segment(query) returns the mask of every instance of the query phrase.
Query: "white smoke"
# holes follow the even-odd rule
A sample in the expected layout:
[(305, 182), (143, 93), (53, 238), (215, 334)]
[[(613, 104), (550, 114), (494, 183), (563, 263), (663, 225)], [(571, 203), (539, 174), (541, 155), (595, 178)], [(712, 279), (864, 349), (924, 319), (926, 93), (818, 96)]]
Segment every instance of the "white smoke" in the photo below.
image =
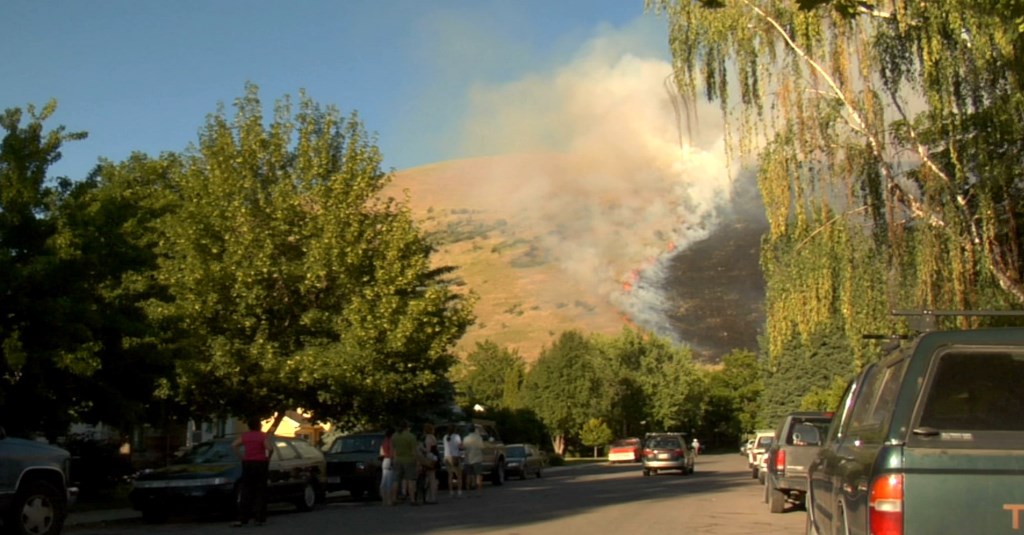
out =
[[(670, 255), (709, 235), (716, 225), (716, 211), (729, 203), (732, 182), (722, 146), (721, 125), (703, 123), (689, 130), (679, 121), (679, 103), (665, 84), (671, 77), (671, 65), (656, 52), (637, 50), (635, 33), (647, 30), (648, 25), (638, 24), (619, 30), (608, 29), (595, 37), (568, 63), (548, 73), (534, 74), (503, 84), (477, 84), (471, 92), (470, 111), (463, 127), (464, 153), (475, 155), (519, 153), (561, 153), (563, 166), (538, 170), (528, 166), (490, 173), (480, 188), (492, 188), (502, 202), (543, 221), (551, 230), (543, 239), (544, 247), (566, 272), (601, 292), (637, 324), (663, 334), (670, 334), (661, 287)], [(701, 133), (700, 139), (685, 136), (687, 130)], [(717, 110), (700, 116), (718, 117)]]

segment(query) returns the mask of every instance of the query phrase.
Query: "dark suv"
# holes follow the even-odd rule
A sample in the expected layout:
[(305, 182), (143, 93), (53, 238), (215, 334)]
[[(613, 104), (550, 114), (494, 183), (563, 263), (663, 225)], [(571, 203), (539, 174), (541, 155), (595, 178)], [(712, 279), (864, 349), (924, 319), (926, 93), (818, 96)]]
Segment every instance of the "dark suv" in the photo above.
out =
[(807, 490), (807, 468), (814, 459), (826, 435), (833, 416), (832, 412), (794, 412), (783, 418), (775, 432), (775, 439), (766, 455), (765, 484), (765, 497), (772, 513), (782, 513), (788, 500), (797, 504), (803, 504), (805, 494)]
[(824, 444), (809, 468), (808, 533), (833, 534), (897, 533), (904, 535), (946, 533), (1020, 533), (1024, 504), (1024, 417), (1024, 327), (926, 332), (876, 363), (866, 366), (846, 390)]
[(384, 432), (364, 432), (339, 437), (335, 439), (325, 453), (327, 465), (327, 491), (347, 491), (355, 498), (367, 496), (373, 499), (380, 499), (380, 484), (382, 472), (382, 464), (379, 456), (384, 437)]
[(4, 533), (51, 535), (57, 535), (62, 529), (69, 506), (73, 504), (79, 490), (70, 484), (69, 473), (70, 453), (63, 449), (40, 442), (10, 437), (0, 427), (0, 517), (3, 521)]
[(665, 432), (667, 433), (649, 433), (645, 435), (642, 456), (642, 472), (645, 477), (663, 470), (678, 470), (682, 475), (692, 474), (694, 470), (694, 464), (695, 454), (686, 440), (685, 433)]

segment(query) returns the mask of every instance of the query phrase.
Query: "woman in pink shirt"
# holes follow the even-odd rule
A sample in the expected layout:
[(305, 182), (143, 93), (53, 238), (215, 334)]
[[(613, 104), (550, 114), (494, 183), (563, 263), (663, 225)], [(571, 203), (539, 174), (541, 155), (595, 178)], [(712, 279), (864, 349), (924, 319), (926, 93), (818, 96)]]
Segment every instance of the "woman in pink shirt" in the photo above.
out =
[(256, 525), (263, 525), (266, 520), (266, 502), (265, 497), (268, 477), (269, 459), (273, 452), (273, 445), (269, 434), (262, 432), (259, 418), (250, 417), (247, 422), (249, 430), (243, 433), (233, 442), (232, 446), (242, 461), (241, 492), (238, 508), (238, 520), (231, 525), (238, 527), (247, 525), (250, 517), (254, 515)]

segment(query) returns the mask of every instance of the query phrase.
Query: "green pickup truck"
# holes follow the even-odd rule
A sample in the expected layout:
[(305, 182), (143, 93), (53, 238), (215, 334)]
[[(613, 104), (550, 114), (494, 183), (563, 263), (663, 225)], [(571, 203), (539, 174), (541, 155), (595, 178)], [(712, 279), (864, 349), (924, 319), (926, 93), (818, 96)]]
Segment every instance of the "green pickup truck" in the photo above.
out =
[(1024, 534), (1024, 328), (997, 328), (989, 329), (924, 332), (882, 360), (866, 367), (848, 387), (823, 445), (808, 469), (807, 532), (821, 534), (883, 534), (898, 535), (959, 533)]

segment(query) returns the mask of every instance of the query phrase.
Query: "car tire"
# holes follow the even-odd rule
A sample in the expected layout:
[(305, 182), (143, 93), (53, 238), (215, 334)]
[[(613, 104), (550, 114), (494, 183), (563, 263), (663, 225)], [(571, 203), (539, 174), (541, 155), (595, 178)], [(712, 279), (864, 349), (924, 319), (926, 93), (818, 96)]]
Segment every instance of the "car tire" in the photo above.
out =
[(542, 469), (540, 468), (538, 468), (536, 472), (536, 477), (539, 478), (537, 479), (542, 478)]
[(783, 491), (776, 489), (769, 485), (770, 486), (766, 486), (768, 495), (768, 503), (770, 512), (774, 514), (778, 514), (784, 511), (786, 500), (786, 495)]
[(10, 516), (6, 519), (5, 526), (11, 533), (20, 535), (24, 534), (53, 535), (60, 533), (66, 514), (66, 499), (56, 487), (44, 481), (35, 481), (27, 484), (16, 494), (10, 508)]
[(492, 475), (492, 484), (495, 486), (501, 486), (505, 481), (505, 458), (499, 458), (497, 464)]
[(651, 474), (650, 470), (648, 469), (643, 469), (642, 471), (642, 475), (645, 477), (649, 477)]
[(755, 468), (752, 468), (752, 479), (758, 479), (759, 473), (759, 471), (757, 467), (753, 467)]
[(527, 472), (525, 468), (525, 467), (520, 471), (519, 478), (520, 480), (524, 480), (527, 479)]
[(757, 478), (759, 483), (761, 484), (765, 484), (766, 483), (766, 479), (764, 473), (759, 471)]
[(301, 497), (296, 500), (295, 504), (298, 510), (305, 512), (311, 511), (314, 509), (317, 502), (317, 489), (313, 482), (307, 481), (304, 486)]

